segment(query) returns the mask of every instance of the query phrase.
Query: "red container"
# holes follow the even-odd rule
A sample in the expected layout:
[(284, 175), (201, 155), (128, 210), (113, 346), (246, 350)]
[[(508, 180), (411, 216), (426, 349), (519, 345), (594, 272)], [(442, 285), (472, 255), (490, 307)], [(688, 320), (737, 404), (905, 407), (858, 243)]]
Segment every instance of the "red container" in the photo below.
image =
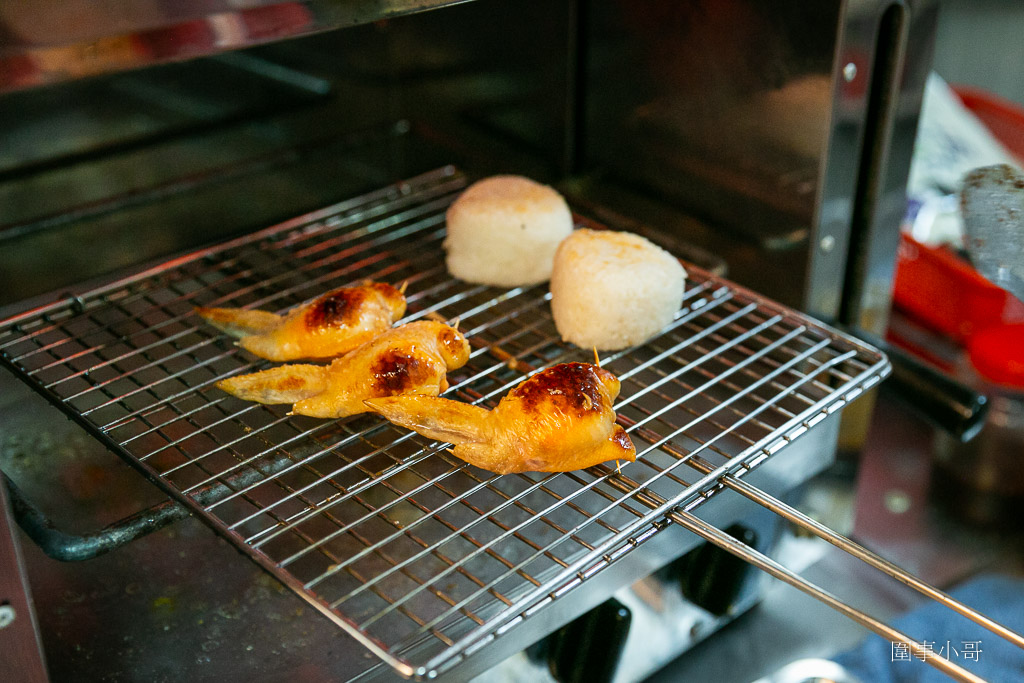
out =
[(898, 255), (892, 303), (903, 311), (934, 330), (962, 343), (975, 332), (993, 326), (1024, 321), (1024, 303), (978, 274), (973, 267), (949, 248), (926, 246), (903, 233)]
[[(975, 332), (995, 326), (1024, 321), (1024, 303), (979, 275), (971, 265), (947, 247), (929, 247), (904, 234), (901, 238), (894, 284), (894, 305), (934, 330), (962, 343)], [(1024, 161), (1024, 107), (980, 89), (955, 84), (952, 88), (965, 105), (1013, 155)]]
[(951, 87), (963, 103), (1010, 152), (1019, 160), (1024, 161), (1024, 107), (980, 89), (962, 85), (956, 85)]

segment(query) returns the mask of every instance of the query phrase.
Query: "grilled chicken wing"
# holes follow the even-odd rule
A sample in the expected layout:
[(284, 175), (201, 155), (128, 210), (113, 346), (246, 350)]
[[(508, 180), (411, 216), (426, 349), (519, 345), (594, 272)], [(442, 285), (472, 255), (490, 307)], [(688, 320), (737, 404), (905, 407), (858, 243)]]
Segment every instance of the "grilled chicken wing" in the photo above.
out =
[(221, 330), (240, 338), (238, 345), (258, 356), (272, 361), (285, 361), (306, 358), (332, 358), (343, 354), (385, 332), (405, 314), (406, 304), (403, 292), (387, 284), (368, 282), (360, 286), (336, 289), (280, 315), (263, 311), (232, 308), (197, 308), (196, 313)]
[(453, 443), (455, 456), (479, 467), (500, 474), (530, 471), (571, 471), (613, 460), (635, 461), (636, 451), (628, 435), (616, 422), (612, 404), (619, 392), (620, 382), (613, 374), (594, 365), (582, 363), (567, 363), (554, 366), (534, 375), (517, 386), (492, 410), (441, 398), (422, 396), (398, 396), (366, 400), (367, 405), (391, 421), (430, 438)]
[(242, 399), (268, 404), (293, 404), (292, 414), (326, 418), (339, 418), (368, 411), (365, 399), (407, 394), (436, 396), (448, 387), (446, 372), (461, 367), (467, 362), (470, 350), (468, 342), (460, 332), (442, 323), (430, 321), (418, 321), (394, 328), (355, 349), (326, 366), (291, 364), (259, 372), (229, 378), (216, 383), (219, 388)]

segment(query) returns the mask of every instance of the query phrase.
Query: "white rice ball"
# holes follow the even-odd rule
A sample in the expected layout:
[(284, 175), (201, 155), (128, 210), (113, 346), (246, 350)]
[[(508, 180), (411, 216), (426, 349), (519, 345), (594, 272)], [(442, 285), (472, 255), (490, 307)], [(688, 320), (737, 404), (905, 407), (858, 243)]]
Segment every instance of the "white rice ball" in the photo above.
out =
[(682, 303), (686, 273), (676, 257), (646, 239), (632, 233), (580, 229), (563, 241), (556, 252), (551, 282), (551, 302), (554, 321), (563, 339), (584, 348), (595, 347), (600, 350), (616, 350), (639, 344), (651, 338), (671, 322)]
[(506, 287), (536, 284), (550, 279), (555, 251), (562, 240), (572, 232), (573, 222), (571, 213), (563, 197), (552, 188), (524, 177), (504, 175), (491, 177), (474, 183), (461, 194), (447, 211), (446, 261), (449, 272), (458, 279), (469, 282)]

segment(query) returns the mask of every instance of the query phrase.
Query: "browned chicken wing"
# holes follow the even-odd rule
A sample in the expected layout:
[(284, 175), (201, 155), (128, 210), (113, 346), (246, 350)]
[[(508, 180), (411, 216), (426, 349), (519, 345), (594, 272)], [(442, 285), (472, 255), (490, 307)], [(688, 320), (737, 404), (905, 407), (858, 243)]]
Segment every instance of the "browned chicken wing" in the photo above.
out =
[(620, 388), (619, 380), (611, 373), (594, 365), (582, 363), (567, 363), (551, 367), (522, 382), (503, 398), (493, 410), (436, 397), (406, 395), (366, 400), (367, 405), (391, 421), (430, 438), (453, 443), (455, 456), (479, 467), (500, 474), (530, 471), (571, 471), (614, 460), (635, 461), (635, 447), (622, 427), (616, 423), (612, 406)]
[(292, 414), (324, 418), (339, 418), (368, 411), (364, 400), (406, 394), (437, 396), (448, 387), (446, 372), (461, 367), (467, 362), (470, 351), (468, 342), (460, 332), (442, 323), (430, 321), (418, 321), (391, 329), (326, 366), (290, 364), (255, 373), (228, 378), (217, 383), (219, 388), (242, 399), (268, 404), (293, 404)]
[(232, 308), (197, 308), (196, 312), (216, 327), (240, 339), (238, 345), (259, 357), (275, 361), (284, 361), (308, 358), (332, 358), (343, 354), (385, 332), (405, 314), (406, 304), (403, 292), (388, 284), (368, 282), (360, 286), (336, 289), (280, 315), (263, 311)]

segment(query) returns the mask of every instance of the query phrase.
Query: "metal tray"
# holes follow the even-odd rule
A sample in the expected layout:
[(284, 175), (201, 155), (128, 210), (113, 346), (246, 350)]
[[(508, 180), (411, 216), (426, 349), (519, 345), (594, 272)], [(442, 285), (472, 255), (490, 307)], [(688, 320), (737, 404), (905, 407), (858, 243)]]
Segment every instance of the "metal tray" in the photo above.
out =
[(884, 354), (852, 338), (690, 265), (684, 305), (669, 328), (641, 347), (606, 355), (601, 362), (623, 381), (617, 411), (639, 449), (636, 463), (558, 474), (493, 475), (457, 460), (437, 444), (368, 415), (330, 422), (286, 415), (288, 407), (250, 404), (221, 393), (213, 384), (225, 376), (266, 367), (192, 314), (196, 305), (248, 306), (281, 311), (336, 286), (371, 279), (408, 284), (409, 321), (428, 316), (459, 320), (474, 347), (469, 364), (450, 375), (450, 397), (491, 406), (528, 373), (558, 362), (591, 359), (593, 353), (561, 341), (552, 322), (546, 285), (505, 290), (468, 284), (448, 277), (443, 261), (444, 211), (467, 183), (457, 170), (447, 167), (0, 321), (0, 359), (23, 379), (334, 622), (405, 676), (428, 678), (439, 674), (577, 587), (715, 493), (776, 452), (882, 379), (890, 369)]

